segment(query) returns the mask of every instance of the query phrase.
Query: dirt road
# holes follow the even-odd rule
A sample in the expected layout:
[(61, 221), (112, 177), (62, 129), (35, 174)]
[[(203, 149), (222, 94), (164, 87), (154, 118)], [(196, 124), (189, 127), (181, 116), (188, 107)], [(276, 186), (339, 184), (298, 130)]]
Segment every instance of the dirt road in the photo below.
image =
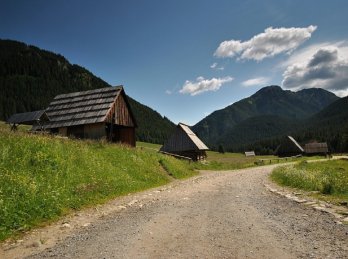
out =
[(268, 166), (227, 172), (204, 172), (198, 176), (182, 182), (177, 182), (167, 186), (122, 198), (123, 207), (119, 202), (105, 206), (117, 206), (121, 209), (97, 219), (87, 226), (73, 230), (69, 235), (54, 246), (28, 258), (191, 258), (348, 258), (348, 226), (336, 224), (333, 216), (287, 199), (269, 192), (263, 185), (269, 181), (267, 176), (273, 167)]

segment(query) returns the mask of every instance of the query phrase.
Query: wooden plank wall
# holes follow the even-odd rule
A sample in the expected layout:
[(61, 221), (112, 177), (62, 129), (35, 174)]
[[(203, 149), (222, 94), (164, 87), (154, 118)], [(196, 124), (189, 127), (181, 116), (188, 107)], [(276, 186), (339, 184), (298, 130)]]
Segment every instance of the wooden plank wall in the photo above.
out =
[(123, 95), (120, 95), (117, 99), (115, 103), (115, 124), (130, 127), (134, 127), (134, 123), (132, 119), (131, 115), (129, 111), (125, 100)]
[(195, 150), (196, 149), (194, 145), (190, 139), (187, 135), (181, 128), (177, 127), (175, 132), (174, 133), (168, 140), (163, 147), (163, 151), (171, 153), (171, 152), (186, 151)]
[(67, 127), (63, 127), (58, 129), (58, 134), (62, 136), (67, 136)]
[(100, 139), (104, 137), (108, 137), (106, 136), (105, 123), (95, 123), (97, 124), (92, 124), (84, 125), (84, 137), (88, 139)]
[(120, 142), (123, 144), (129, 145), (134, 147), (136, 146), (135, 135), (135, 128), (133, 127), (127, 127), (117, 126), (114, 128), (115, 140), (116, 142)]

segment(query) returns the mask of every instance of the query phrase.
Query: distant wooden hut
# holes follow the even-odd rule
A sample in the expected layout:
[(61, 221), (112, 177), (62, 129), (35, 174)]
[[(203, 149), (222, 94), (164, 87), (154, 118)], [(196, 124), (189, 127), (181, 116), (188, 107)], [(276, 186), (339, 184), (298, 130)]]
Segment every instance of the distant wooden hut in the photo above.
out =
[(59, 95), (55, 97), (46, 110), (47, 115), (50, 121), (45, 125), (45, 129), (52, 133), (64, 136), (86, 139), (98, 139), (105, 138), (110, 141), (123, 143), (131, 146), (135, 146), (135, 129), (137, 125), (126, 96), (124, 89), (121, 85), (120, 87), (111, 87), (92, 90)]
[(286, 136), (286, 137), (282, 139), (281, 143), (278, 147), (276, 151), (276, 154), (281, 157), (292, 156), (300, 155), (304, 153), (304, 149), (301, 146), (294, 138), (290, 136)]
[(207, 157), (206, 152), (209, 148), (193, 133), (189, 126), (182, 123), (179, 123), (177, 126), (175, 131), (167, 141), (160, 149), (160, 151), (177, 155), (188, 157), (195, 161), (204, 159)]
[(36, 129), (43, 129), (44, 126), (49, 120), (45, 110), (41, 110), (37, 111), (29, 112), (13, 114), (7, 121), (7, 123), (11, 125), (11, 129), (14, 130), (17, 128), (17, 125), (31, 125), (35, 126)]
[(329, 151), (328, 146), (326, 142), (322, 143), (312, 142), (314, 143), (309, 143), (305, 144), (305, 148), (304, 148), (306, 155), (325, 155), (329, 153)]

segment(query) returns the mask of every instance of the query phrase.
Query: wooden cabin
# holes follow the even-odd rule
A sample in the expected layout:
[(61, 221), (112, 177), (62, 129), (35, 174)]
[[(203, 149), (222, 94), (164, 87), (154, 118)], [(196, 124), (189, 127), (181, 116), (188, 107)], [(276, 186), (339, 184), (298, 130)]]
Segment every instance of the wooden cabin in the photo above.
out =
[(282, 139), (281, 143), (278, 147), (276, 151), (276, 154), (281, 157), (288, 157), (292, 156), (301, 155), (304, 153), (304, 149), (301, 146), (294, 138), (290, 136), (286, 136), (286, 137)]
[(17, 125), (30, 125), (35, 126), (35, 128), (39, 130), (43, 129), (44, 126), (49, 120), (45, 110), (38, 110), (40, 111), (36, 111), (21, 113), (13, 114), (7, 121), (7, 123), (11, 125), (11, 130), (15, 130), (17, 129)]
[(135, 134), (136, 122), (132, 112), (124, 90), (122, 86), (118, 87), (111, 87), (59, 95), (55, 97), (46, 110), (47, 115), (50, 121), (43, 127), (47, 130), (54, 134), (82, 139), (100, 139), (105, 138), (112, 142), (118, 142), (132, 146), (136, 145)]
[(314, 142), (310, 143), (305, 144), (304, 150), (307, 156), (308, 155), (327, 155), (329, 152), (328, 146), (326, 142), (322, 143)]
[(191, 158), (194, 161), (203, 160), (207, 157), (206, 152), (209, 148), (193, 133), (189, 126), (182, 123), (179, 123), (177, 126), (175, 131), (170, 137), (164, 145), (160, 148), (160, 152), (164, 152)]

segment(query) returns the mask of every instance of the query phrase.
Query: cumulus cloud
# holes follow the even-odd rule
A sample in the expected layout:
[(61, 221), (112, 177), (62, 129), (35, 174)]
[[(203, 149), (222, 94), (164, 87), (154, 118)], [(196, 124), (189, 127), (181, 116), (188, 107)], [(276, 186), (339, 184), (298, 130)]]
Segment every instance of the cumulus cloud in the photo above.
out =
[(246, 87), (262, 85), (264, 85), (269, 82), (269, 78), (265, 77), (256, 77), (258, 78), (253, 78), (242, 82), (242, 85)]
[(293, 27), (289, 28), (275, 28), (269, 27), (264, 32), (254, 36), (249, 41), (231, 40), (222, 42), (216, 50), (214, 54), (217, 57), (234, 57), (238, 55), (238, 59), (243, 59), (260, 61), (268, 57), (272, 57), (281, 53), (290, 53), (300, 45), (311, 37), (312, 33), (317, 29), (317, 26), (310, 25), (310, 26), (303, 28), (297, 28)]
[(247, 42), (241, 43), (241, 41), (233, 40), (229, 40), (231, 41), (223, 41), (219, 46), (215, 52), (214, 55), (218, 57), (231, 57), (231, 58), (235, 56), (241, 52), (245, 49), (246, 49)]
[(343, 96), (348, 93), (348, 62), (345, 45), (342, 49), (336, 45), (332, 45), (330, 46), (320, 47), (312, 56), (300, 62), (289, 65), (283, 74), (282, 86), (287, 89), (297, 90), (314, 87), (321, 88), (334, 92), (338, 95)]
[(340, 42), (324, 42), (316, 44), (311, 45), (305, 48), (300, 49), (293, 53), (292, 54), (289, 58), (280, 64), (280, 68), (286, 68), (291, 65), (301, 63), (305, 63), (314, 56), (315, 53), (320, 49), (326, 49), (335, 48), (339, 49), (339, 54), (341, 59), (348, 59), (348, 46), (347, 42), (343, 41), (338, 41)]
[(229, 77), (219, 78), (205, 79), (202, 77), (198, 77), (194, 82), (187, 80), (182, 87), (182, 88), (179, 92), (183, 94), (189, 94), (192, 96), (196, 96), (194, 95), (200, 94), (207, 91), (216, 91), (220, 89), (222, 85), (226, 83), (230, 82), (235, 78)]
[(167, 90), (164, 92), (168, 95), (171, 95), (172, 93), (172, 91), (171, 90)]

